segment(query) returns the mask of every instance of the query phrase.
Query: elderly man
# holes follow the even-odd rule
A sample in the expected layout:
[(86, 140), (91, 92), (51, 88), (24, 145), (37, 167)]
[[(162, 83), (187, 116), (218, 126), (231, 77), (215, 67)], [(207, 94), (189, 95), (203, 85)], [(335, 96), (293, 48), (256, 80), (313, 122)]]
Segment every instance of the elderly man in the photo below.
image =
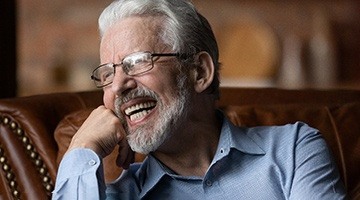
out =
[[(93, 111), (75, 135), (60, 165), (53, 199), (232, 199), (342, 199), (345, 195), (336, 167), (321, 135), (315, 130), (300, 122), (284, 126), (247, 128), (234, 126), (220, 111), (216, 110), (215, 103), (219, 96), (219, 68), (217, 43), (207, 20), (197, 12), (191, 3), (185, 0), (121, 0), (113, 2), (101, 15), (99, 21), (101, 36), (100, 55), (102, 64), (93, 71), (92, 79), (104, 92), (104, 104)], [(111, 153), (118, 144), (120, 146), (117, 164), (127, 169), (115, 182), (105, 185), (101, 160)], [(139, 164), (132, 164), (134, 151), (148, 155), (144, 162)]]

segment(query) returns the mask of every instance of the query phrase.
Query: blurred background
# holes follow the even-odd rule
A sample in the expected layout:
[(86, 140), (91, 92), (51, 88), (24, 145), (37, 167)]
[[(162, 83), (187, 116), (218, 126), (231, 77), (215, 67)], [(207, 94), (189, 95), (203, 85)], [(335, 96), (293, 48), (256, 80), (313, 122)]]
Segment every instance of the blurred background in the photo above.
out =
[[(193, 0), (199, 11), (208, 18), (213, 28), (219, 44), (222, 67), (221, 74), (222, 85), (234, 87), (277, 87), (294, 89), (299, 88), (331, 88), (360, 89), (360, 3), (356, 0), (306, 0), (302, 1), (288, 0)], [(79, 91), (95, 89), (90, 77), (91, 72), (99, 63), (99, 39), (97, 25), (97, 18), (102, 11), (112, 0), (51, 0), (17, 0), (15, 1), (1, 1), (0, 24), (0, 52), (1, 70), (0, 77), (1, 97), (24, 96), (54, 92)]]

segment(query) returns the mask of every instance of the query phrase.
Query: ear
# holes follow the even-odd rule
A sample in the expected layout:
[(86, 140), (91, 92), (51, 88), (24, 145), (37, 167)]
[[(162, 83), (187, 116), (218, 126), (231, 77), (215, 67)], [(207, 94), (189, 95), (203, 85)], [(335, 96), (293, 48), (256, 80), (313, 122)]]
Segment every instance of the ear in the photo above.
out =
[(197, 65), (195, 71), (195, 75), (194, 88), (196, 92), (200, 93), (206, 90), (211, 84), (213, 80), (214, 76), (214, 70), (215, 72), (213, 61), (211, 57), (207, 52), (203, 51), (197, 54)]

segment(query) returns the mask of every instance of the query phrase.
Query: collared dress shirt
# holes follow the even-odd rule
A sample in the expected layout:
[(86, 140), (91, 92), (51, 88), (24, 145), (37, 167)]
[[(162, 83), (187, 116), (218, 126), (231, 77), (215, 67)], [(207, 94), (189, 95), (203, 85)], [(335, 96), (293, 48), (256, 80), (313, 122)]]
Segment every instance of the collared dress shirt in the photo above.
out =
[(198, 199), (231, 200), (235, 199), (252, 200), (323, 200), (338, 200), (345, 199), (345, 191), (335, 164), (327, 146), (320, 133), (314, 129), (301, 122), (280, 126), (268, 126), (248, 128), (235, 126), (228, 119), (224, 118), (218, 146), (213, 160), (204, 177), (192, 176), (182, 176), (175, 173), (150, 154), (143, 163), (132, 164), (129, 170), (124, 171), (118, 179), (112, 183), (105, 185), (101, 160), (96, 153), (88, 149), (75, 149), (65, 155), (60, 165), (52, 198), (69, 200), (74, 199), (169, 199), (173, 200), (182, 199), (187, 200)]

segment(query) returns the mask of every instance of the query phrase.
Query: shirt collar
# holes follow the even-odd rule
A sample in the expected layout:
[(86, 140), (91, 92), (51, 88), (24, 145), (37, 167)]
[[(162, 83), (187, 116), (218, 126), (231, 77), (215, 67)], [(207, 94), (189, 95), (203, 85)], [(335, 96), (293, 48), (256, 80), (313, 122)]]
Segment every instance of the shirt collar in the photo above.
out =
[[(253, 137), (249, 137), (245, 128), (238, 127), (233, 124), (220, 112), (218, 112), (219, 117), (223, 119), (223, 122), (219, 142), (212, 164), (216, 162), (222, 158), (228, 155), (231, 149), (235, 149), (244, 153), (249, 154), (258, 155), (262, 155), (266, 152), (260, 147), (263, 146), (259, 140), (255, 140)], [(140, 179), (142, 183), (140, 183), (141, 187), (140, 198), (142, 198), (166, 175), (171, 176), (172, 172), (165, 166), (153, 156), (150, 154), (144, 162), (140, 169)]]
[(251, 134), (251, 136), (247, 135), (248, 130), (247, 128), (236, 126), (229, 121), (226, 117), (224, 117), (219, 144), (218, 149), (222, 149), (221, 145), (226, 146), (229, 148), (233, 148), (238, 150), (244, 153), (248, 154), (261, 155), (266, 153), (263, 149), (263, 145), (259, 139), (256, 139), (256, 134)]
[[(143, 163), (140, 171), (141, 173), (140, 177), (138, 178), (141, 180), (140, 187), (142, 187), (140, 191), (141, 191), (139, 195), (140, 199), (141, 199), (159, 182), (163, 176), (165, 176), (167, 172), (165, 168), (155, 157), (150, 154), (149, 154), (146, 159)], [(147, 178), (150, 177), (152, 178)]]
[(246, 154), (257, 155), (262, 155), (266, 152), (263, 150), (261, 140), (255, 140), (251, 137), (246, 134), (248, 129), (236, 126), (229, 121), (220, 110), (217, 114), (223, 121), (221, 132), (217, 149), (211, 165), (215, 163), (228, 155), (232, 149), (234, 149)]

